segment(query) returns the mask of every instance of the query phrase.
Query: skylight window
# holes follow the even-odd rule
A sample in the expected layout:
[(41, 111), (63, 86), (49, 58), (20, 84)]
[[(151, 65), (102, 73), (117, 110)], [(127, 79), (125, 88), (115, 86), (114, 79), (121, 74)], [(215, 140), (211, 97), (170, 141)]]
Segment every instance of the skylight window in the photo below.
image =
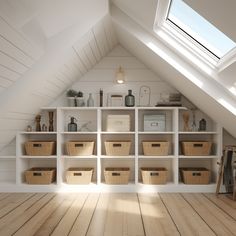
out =
[(204, 48), (219, 59), (226, 55), (230, 51), (236, 46), (236, 43), (229, 38), (223, 33), (205, 19), (185, 3), (181, 0), (172, 0), (167, 19), (167, 21), (173, 24), (185, 33), (199, 44), (200, 46)]

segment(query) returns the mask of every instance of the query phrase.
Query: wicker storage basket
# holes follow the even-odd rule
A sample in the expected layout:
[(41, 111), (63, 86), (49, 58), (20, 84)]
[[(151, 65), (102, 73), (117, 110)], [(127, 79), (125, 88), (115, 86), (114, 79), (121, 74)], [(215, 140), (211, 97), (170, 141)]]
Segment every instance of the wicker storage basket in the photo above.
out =
[(210, 182), (210, 171), (208, 169), (204, 168), (180, 168), (180, 171), (182, 179), (185, 184), (209, 184)]
[(166, 184), (167, 180), (167, 174), (168, 172), (166, 168), (152, 168), (146, 167), (148, 168), (141, 168), (142, 180), (144, 184)]
[(182, 150), (183, 154), (189, 156), (205, 156), (210, 155), (211, 151), (212, 143), (208, 141), (183, 141), (182, 143), (181, 141)]
[(160, 155), (164, 156), (168, 155), (169, 149), (169, 142), (167, 141), (144, 141), (142, 142), (144, 155), (149, 156), (160, 156)]
[(26, 155), (35, 156), (46, 156), (55, 155), (56, 153), (56, 142), (54, 141), (29, 141), (25, 143), (25, 147)]
[(46, 167), (41, 168), (39, 167), (35, 167), (37, 168), (32, 168), (26, 171), (25, 170), (25, 175), (26, 183), (29, 184), (49, 184), (55, 181), (56, 179), (56, 168), (44, 168)]
[(69, 184), (87, 184), (91, 183), (91, 181), (93, 173), (93, 168), (69, 168), (66, 172), (66, 182)]
[(130, 170), (129, 168), (105, 168), (104, 173), (105, 179), (105, 183), (108, 184), (128, 184), (129, 180)]
[(111, 156), (128, 156), (130, 152), (131, 142), (132, 141), (105, 141), (105, 145), (106, 155)]
[(94, 145), (94, 141), (70, 141), (66, 143), (66, 150), (68, 155), (71, 156), (88, 156), (93, 155)]

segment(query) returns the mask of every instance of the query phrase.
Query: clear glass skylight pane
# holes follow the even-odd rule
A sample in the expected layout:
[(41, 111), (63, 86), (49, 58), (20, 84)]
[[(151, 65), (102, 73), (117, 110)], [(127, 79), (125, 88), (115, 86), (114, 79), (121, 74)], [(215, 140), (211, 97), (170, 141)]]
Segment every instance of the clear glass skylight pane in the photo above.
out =
[(229, 38), (195, 11), (184, 2), (181, 0), (172, 0), (171, 7), (169, 12), (168, 19), (180, 28), (197, 41), (215, 55), (219, 58), (223, 57), (227, 53), (236, 46), (236, 43)]

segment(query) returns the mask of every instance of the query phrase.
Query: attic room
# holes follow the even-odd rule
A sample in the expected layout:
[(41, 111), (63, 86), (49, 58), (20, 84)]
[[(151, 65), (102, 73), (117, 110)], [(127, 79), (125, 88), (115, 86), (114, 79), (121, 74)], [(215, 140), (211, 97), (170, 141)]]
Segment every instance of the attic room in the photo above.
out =
[(49, 235), (128, 236), (141, 235), (153, 236), (160, 235), (236, 235), (236, 34), (234, 23), (236, 4), (234, 0), (223, 1), (219, 0), (67, 0), (0, 0), (0, 235)]

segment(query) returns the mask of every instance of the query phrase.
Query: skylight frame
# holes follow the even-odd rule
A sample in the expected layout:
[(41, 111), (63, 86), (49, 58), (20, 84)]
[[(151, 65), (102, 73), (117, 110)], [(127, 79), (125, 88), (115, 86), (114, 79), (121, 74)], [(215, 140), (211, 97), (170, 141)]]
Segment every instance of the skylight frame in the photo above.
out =
[[(198, 42), (198, 41), (189, 36), (186, 32), (181, 29), (174, 24), (167, 20), (169, 13), (172, 0), (158, 0), (157, 10), (156, 12), (155, 21), (153, 29), (156, 35), (160, 36), (160, 33), (163, 33), (167, 35), (172, 39), (176, 40), (180, 47), (184, 48), (190, 52), (194, 56), (200, 60), (207, 65), (217, 73), (221, 71), (231, 64), (236, 60), (236, 46), (232, 49), (221, 58), (217, 57), (214, 53), (212, 53)], [(164, 41), (171, 46), (171, 43)], [(172, 48), (176, 51), (175, 47)]]
[[(205, 50), (211, 54), (219, 60), (229, 54), (232, 50), (236, 48), (236, 43), (230, 38), (213, 25), (210, 22), (189, 6), (185, 2), (181, 0), (170, 0), (167, 14), (166, 15), (166, 22), (171, 24), (175, 27), (182, 31), (188, 37), (198, 43), (199, 47)], [(179, 13), (179, 10), (183, 10), (188, 15), (192, 15), (194, 20), (193, 21), (193, 25), (189, 25), (186, 21), (186, 17), (185, 17)], [(215, 42), (212, 38), (208, 36), (208, 32), (212, 32), (213, 35), (217, 36), (217, 38), (221, 39), (220, 43)], [(183, 5), (178, 6), (178, 5), (175, 6), (175, 10), (172, 11), (172, 18), (171, 15), (171, 8), (174, 3), (179, 1)], [(198, 28), (198, 23), (200, 23), (202, 27)], [(224, 43), (222, 46), (222, 40)], [(206, 30), (205, 32), (202, 28)], [(226, 45), (226, 47), (223, 46)]]

